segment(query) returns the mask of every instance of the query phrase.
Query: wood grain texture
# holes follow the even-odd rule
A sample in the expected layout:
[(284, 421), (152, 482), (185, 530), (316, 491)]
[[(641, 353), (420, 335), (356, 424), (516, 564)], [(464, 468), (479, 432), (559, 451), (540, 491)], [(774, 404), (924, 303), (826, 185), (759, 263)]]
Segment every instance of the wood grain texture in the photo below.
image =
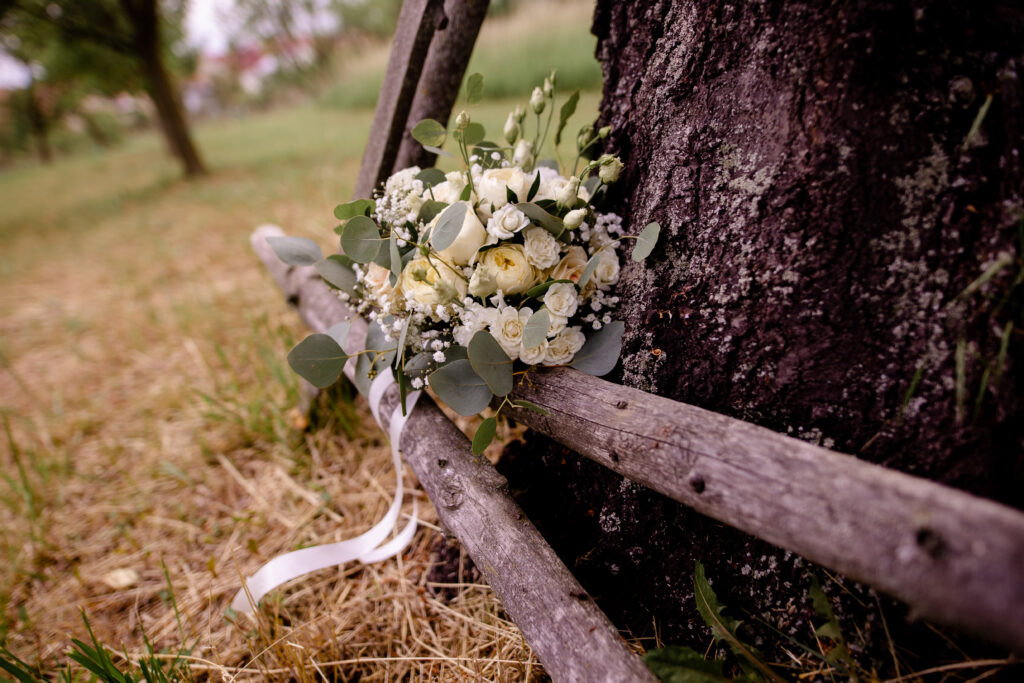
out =
[(446, 125), (458, 95), (468, 63), (491, 0), (446, 0), (444, 8), (445, 19), (444, 28), (436, 32), (430, 46), (394, 164), (396, 170), (416, 165), (425, 168), (435, 165), (436, 155), (425, 150), (410, 134), (412, 127), (422, 119), (432, 118)]
[(370, 198), (374, 188), (391, 174), (402, 137), (432, 38), (444, 16), (442, 0), (405, 0), (400, 13), (387, 68), (375, 111), (373, 122), (354, 191), (354, 198)]
[[(485, 458), (473, 456), (470, 442), (427, 396), (422, 396), (405, 426), (399, 449), (437, 509), (442, 524), (460, 540), (554, 681), (656, 681), (640, 659), (629, 650), (613, 625), (584, 590), (509, 495), (506, 481)], [(351, 316), (351, 312), (326, 286), (312, 267), (289, 267), (280, 261), (266, 242), (266, 237), (284, 234), (275, 226), (262, 226), (251, 237), (253, 247), (291, 303), (314, 332), (323, 332), (334, 324)], [(360, 318), (354, 317), (345, 349), (350, 353), (363, 349), (366, 325)], [(396, 385), (380, 401), (385, 431), (399, 399)], [(345, 372), (351, 377), (353, 370), (350, 363)]]
[(908, 603), (919, 616), (959, 627), (1024, 653), (1024, 513), (945, 486), (871, 464), (733, 418), (618, 385), (565, 368), (532, 371), (512, 394), (543, 407), (548, 416), (517, 408), (513, 417), (618, 473), (719, 520), (877, 588)]

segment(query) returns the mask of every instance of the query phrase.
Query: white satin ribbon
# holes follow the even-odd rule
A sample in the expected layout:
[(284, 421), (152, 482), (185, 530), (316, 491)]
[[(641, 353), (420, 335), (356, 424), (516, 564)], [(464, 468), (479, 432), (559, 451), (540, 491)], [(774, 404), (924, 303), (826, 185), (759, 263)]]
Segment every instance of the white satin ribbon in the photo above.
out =
[[(389, 430), (393, 466), (396, 472), (396, 492), (391, 504), (383, 518), (369, 530), (354, 538), (339, 542), (297, 550), (272, 559), (247, 580), (245, 586), (237, 592), (230, 606), (237, 612), (252, 613), (253, 607), (270, 591), (286, 582), (311, 572), (357, 560), (365, 564), (381, 561), (399, 553), (412, 541), (418, 521), (417, 503), (414, 498), (412, 515), (402, 530), (391, 541), (384, 542), (397, 523), (403, 495), (402, 463), (399, 453), (399, 443), (403, 428), (421, 393), (415, 390), (406, 397), (406, 412), (404, 416), (401, 403), (393, 410)], [(384, 371), (373, 380), (368, 397), (372, 414), (380, 425), (380, 401), (395, 382), (390, 371)]]

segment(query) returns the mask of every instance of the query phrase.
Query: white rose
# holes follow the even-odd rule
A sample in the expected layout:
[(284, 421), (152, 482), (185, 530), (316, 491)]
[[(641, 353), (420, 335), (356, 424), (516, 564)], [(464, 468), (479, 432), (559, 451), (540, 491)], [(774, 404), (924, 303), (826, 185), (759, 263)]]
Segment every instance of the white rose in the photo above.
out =
[(574, 285), (567, 283), (556, 283), (549, 288), (545, 294), (543, 301), (546, 307), (551, 314), (568, 318), (575, 314), (578, 304), (578, 297), (576, 289)]
[(498, 288), (497, 280), (493, 272), (488, 268), (482, 265), (478, 265), (474, 270), (469, 282), (468, 291), (474, 296), (481, 298), (485, 298), (496, 292)]
[(530, 184), (527, 188), (531, 187), (539, 173), (540, 180), (537, 193), (531, 201), (535, 202), (546, 199), (554, 200), (561, 189), (567, 181), (564, 177), (560, 176), (557, 171), (546, 166), (540, 166), (529, 177)]
[(549, 338), (553, 337), (565, 329), (568, 321), (567, 317), (556, 315), (549, 311), (549, 328), (546, 336)]
[(575, 176), (566, 181), (566, 182), (558, 192), (556, 196), (556, 200), (559, 206), (566, 207), (573, 207), (576, 203), (579, 187), (579, 180)]
[(533, 227), (524, 231), (524, 249), (528, 259), (535, 266), (542, 269), (552, 267), (559, 261), (560, 251), (558, 242), (546, 229)]
[(585, 251), (582, 247), (577, 245), (571, 247), (561, 260), (550, 273), (550, 278), (558, 280), (570, 280), (577, 283), (588, 260)]
[(403, 270), (399, 282), (399, 286), (407, 301), (422, 305), (434, 306), (448, 303), (455, 299), (463, 299), (466, 295), (468, 283), (452, 267), (440, 259), (436, 258), (429, 260), (425, 257), (418, 257), (409, 262)]
[(564, 365), (569, 363), (585, 342), (585, 337), (577, 325), (564, 330), (548, 343), (548, 349), (543, 364), (548, 366), (555, 365)]
[(462, 172), (454, 171), (446, 174), (446, 180), (424, 191), (421, 196), (423, 200), (433, 199), (444, 203), (451, 204), (458, 201), (467, 184), (466, 174)]
[[(438, 253), (448, 261), (457, 265), (467, 265), (475, 253), (484, 243), (487, 239), (487, 233), (473, 209), (472, 205), (468, 202), (459, 202), (466, 207), (460, 232), (451, 245)], [(435, 227), (442, 214), (438, 214), (431, 223), (431, 228)]]
[(489, 219), (487, 225), (487, 232), (497, 238), (506, 240), (511, 238), (518, 232), (529, 225), (529, 220), (524, 213), (511, 204), (507, 204), (496, 211)]
[(507, 295), (521, 293), (538, 283), (539, 277), (538, 271), (530, 264), (522, 245), (514, 244), (505, 244), (483, 252), (479, 258), (480, 265), (490, 270), (496, 280), (497, 288)]
[(619, 279), (620, 267), (618, 256), (616, 252), (611, 248), (603, 249), (599, 252), (599, 260), (593, 275), (595, 281), (598, 288), (603, 290), (617, 283)]
[(521, 344), (519, 351), (519, 360), (530, 365), (536, 365), (542, 363), (546, 357), (548, 350), (548, 343), (546, 340), (537, 346), (529, 349)]
[(533, 312), (530, 308), (524, 307), (518, 310), (514, 307), (508, 306), (499, 311), (494, 322), (490, 326), (491, 333), (511, 360), (519, 359), (523, 333), (526, 324)]
[(480, 174), (479, 179), (475, 178), (476, 190), (480, 198), (481, 206), (488, 205), (492, 211), (505, 205), (508, 201), (506, 187), (512, 190), (520, 199), (524, 200), (529, 189), (528, 178), (518, 167), (487, 169)]

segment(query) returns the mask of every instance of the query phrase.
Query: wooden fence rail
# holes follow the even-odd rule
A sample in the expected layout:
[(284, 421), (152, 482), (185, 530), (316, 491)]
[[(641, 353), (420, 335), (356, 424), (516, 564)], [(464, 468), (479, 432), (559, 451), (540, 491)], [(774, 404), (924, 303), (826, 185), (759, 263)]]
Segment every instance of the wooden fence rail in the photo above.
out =
[[(568, 368), (533, 370), (513, 393), (548, 410), (548, 417), (524, 410), (515, 411), (515, 418), (616, 472), (724, 522), (875, 587), (908, 603), (919, 616), (960, 627), (1021, 653), (1024, 648), (1024, 513), (951, 488), (880, 467), (735, 419), (601, 380)], [(344, 307), (314, 274), (285, 288), (289, 300), (300, 303), (300, 311), (315, 330), (334, 323)], [(272, 271), (276, 257), (267, 247), (257, 248)], [(467, 457), (451, 452), (437, 458)], [(431, 495), (440, 510), (444, 504)]]

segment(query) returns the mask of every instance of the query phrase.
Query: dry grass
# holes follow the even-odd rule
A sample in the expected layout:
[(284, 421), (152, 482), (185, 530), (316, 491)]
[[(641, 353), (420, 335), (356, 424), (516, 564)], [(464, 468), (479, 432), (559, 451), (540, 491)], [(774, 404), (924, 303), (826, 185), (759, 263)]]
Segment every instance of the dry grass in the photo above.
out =
[(198, 183), (181, 182), (152, 137), (142, 137), (107, 155), (67, 159), (50, 170), (28, 165), (0, 176), (0, 398), (2, 426), (0, 501), (0, 637), (13, 653), (50, 669), (63, 664), (71, 637), (84, 637), (83, 610), (101, 641), (134, 657), (145, 652), (144, 633), (159, 653), (190, 647), (191, 674), (196, 678), (311, 680), (321, 675), (341, 679), (533, 680), (544, 674), (486, 585), (464, 585), (450, 603), (435, 597), (426, 578), (437, 533), (430, 504), (413, 546), (397, 560), (318, 573), (268, 597), (259, 622), (225, 618), (225, 608), (244, 575), (277, 553), (358, 534), (382, 516), (394, 484), (386, 443), (362, 404), (338, 394), (322, 402), (309, 431), (300, 428), (298, 383), (284, 362), (285, 352), (304, 332), (245, 244), (251, 227), (269, 220), (330, 245), (333, 204), (349, 195), (370, 114), (300, 109), (203, 127), (200, 141), (216, 172)]

